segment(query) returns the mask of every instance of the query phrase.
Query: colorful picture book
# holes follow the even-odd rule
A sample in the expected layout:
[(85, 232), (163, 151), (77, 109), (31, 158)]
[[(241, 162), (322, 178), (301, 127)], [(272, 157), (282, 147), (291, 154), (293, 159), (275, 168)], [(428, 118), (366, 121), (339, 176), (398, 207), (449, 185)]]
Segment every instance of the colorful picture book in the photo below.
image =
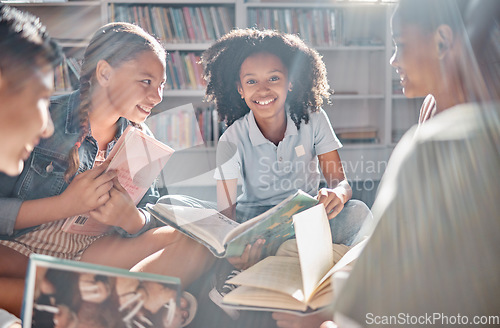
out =
[[(156, 179), (174, 151), (173, 149), (141, 131), (129, 125), (117, 142), (108, 156), (111, 160), (107, 170), (116, 170), (119, 182), (131, 197), (135, 204), (138, 204), (155, 179)], [(79, 234), (94, 236), (99, 235), (111, 229), (111, 227), (90, 218), (85, 214), (67, 218), (62, 228), (63, 231)]]
[(217, 257), (226, 257), (241, 256), (247, 244), (251, 244), (260, 239), (266, 239), (264, 250), (266, 254), (273, 254), (284, 241), (293, 237), (294, 231), (291, 216), (317, 204), (317, 199), (300, 190), (290, 196), (277, 205), (265, 212), (241, 224), (234, 221), (215, 210), (180, 206), (160, 203), (153, 205), (147, 205), (147, 210), (158, 220), (175, 228), (204, 245)]
[[(65, 260), (43, 255), (31, 255), (27, 273), (22, 315), (23, 327), (114, 327), (118, 328), (135, 327), (180, 327), (180, 307), (181, 287), (179, 278), (151, 274), (140, 272), (131, 272), (127, 270), (75, 261)], [(196, 308), (196, 302), (191, 305)]]

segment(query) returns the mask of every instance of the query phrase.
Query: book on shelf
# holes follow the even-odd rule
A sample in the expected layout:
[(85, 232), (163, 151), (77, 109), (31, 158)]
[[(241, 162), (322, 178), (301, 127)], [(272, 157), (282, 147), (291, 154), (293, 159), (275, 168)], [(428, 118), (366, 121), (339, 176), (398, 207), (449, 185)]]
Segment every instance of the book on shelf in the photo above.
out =
[(41, 3), (61, 3), (68, 2), (68, 0), (10, 0), (4, 2), (13, 4), (22, 3), (30, 3), (34, 4)]
[(62, 92), (71, 90), (71, 87), (68, 74), (67, 73), (67, 68), (64, 58), (63, 60), (58, 66), (54, 68), (54, 90), (57, 91), (62, 91)]
[(361, 37), (359, 38), (354, 38), (346, 39), (345, 44), (347, 46), (383, 46), (384, 44), (382, 39), (378, 37)]
[[(343, 10), (340, 8), (324, 8), (320, 9), (312, 8), (296, 8), (290, 9), (286, 8), (248, 8), (249, 26), (256, 26), (260, 28), (274, 29), (284, 33), (298, 34), (306, 42), (314, 46), (337, 46), (343, 44), (343, 29), (341, 25), (343, 24)], [(311, 25), (311, 20), (316, 23)]]
[(213, 124), (211, 112), (214, 108), (210, 107), (203, 109), (194, 109), (193, 105), (190, 103), (166, 110), (149, 117), (146, 122), (149, 127), (157, 139), (164, 143), (168, 144), (177, 151), (202, 145), (209, 140), (213, 140), (213, 137), (209, 134), (213, 132), (212, 128)]
[[(132, 200), (137, 205), (155, 180), (173, 153), (173, 149), (138, 129), (129, 125), (118, 140), (106, 159), (111, 161), (106, 171), (113, 170), (117, 171), (117, 177), (119, 182), (128, 193)], [(112, 227), (104, 224), (96, 220), (89, 218), (87, 214), (82, 214), (67, 218), (61, 229), (66, 232), (94, 236), (100, 235), (110, 230)]]
[(81, 62), (77, 59), (73, 57), (64, 57), (62, 62), (54, 69), (54, 87), (55, 91), (64, 91), (62, 92), (70, 91), (78, 89), (79, 85), (80, 72), (81, 68)]
[(378, 143), (378, 128), (370, 126), (365, 127), (348, 127), (336, 128), (334, 129), (335, 133), (341, 142), (346, 143)]
[(303, 191), (298, 191), (267, 211), (241, 224), (225, 216), (214, 209), (197, 208), (158, 203), (154, 205), (148, 204), (147, 209), (155, 218), (164, 223), (171, 226), (204, 245), (217, 257), (226, 257), (241, 256), (247, 244), (252, 244), (259, 239), (265, 239), (264, 253), (273, 254), (282, 242), (294, 236), (294, 231), (291, 216), (317, 204), (317, 200)]
[(167, 76), (166, 89), (171, 90), (204, 90), (206, 83), (202, 76), (203, 68), (200, 62), (200, 53), (190, 52), (183, 52), (175, 51), (169, 53), (169, 59), (167, 63), (166, 72)]
[(159, 327), (176, 326), (175, 312), (179, 312), (180, 303), (181, 287), (179, 278), (140, 272), (132, 272), (128, 270), (76, 261), (60, 259), (54, 257), (34, 254), (30, 256), (26, 278), (22, 313), (23, 327), (33, 327), (37, 328), (54, 327), (57, 321), (59, 327), (150, 327), (153, 322), (164, 324), (154, 326)]
[[(230, 279), (226, 283), (239, 286), (224, 296), (223, 304), (235, 309), (249, 310), (294, 312), (298, 314), (314, 312), (331, 304), (333, 300), (334, 292), (331, 278), (335, 272), (349, 269), (349, 265), (358, 257), (365, 244), (364, 240), (347, 251), (335, 265), (329, 223), (323, 204), (318, 205), (297, 214), (293, 215), (298, 256), (269, 256), (261, 261)], [(343, 247), (344, 251), (348, 247)]]
[(199, 43), (197, 42), (209, 43), (216, 40), (226, 33), (230, 31), (234, 25), (234, 14), (232, 9), (227, 6), (202, 5), (190, 6), (166, 6), (161, 4), (155, 5), (145, 5), (125, 4), (109, 3), (109, 21), (122, 21), (134, 23), (140, 26), (148, 32), (158, 37), (164, 43)]

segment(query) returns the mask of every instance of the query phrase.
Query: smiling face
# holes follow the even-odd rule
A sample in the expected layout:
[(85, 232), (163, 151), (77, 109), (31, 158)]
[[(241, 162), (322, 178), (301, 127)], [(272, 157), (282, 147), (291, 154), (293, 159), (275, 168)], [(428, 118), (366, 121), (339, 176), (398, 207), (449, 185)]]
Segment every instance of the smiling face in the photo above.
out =
[[(8, 74), (0, 74), (0, 170), (10, 175), (16, 175), (22, 172), (24, 162), (29, 156), (34, 147), (38, 144), (41, 138), (49, 137), (53, 132), (53, 124), (48, 110), (49, 100), (53, 90), (53, 70), (51, 65), (46, 65), (41, 68), (26, 75), (22, 73), (14, 77), (12, 71)], [(18, 79), (23, 79), (21, 84)]]
[(284, 117), (285, 103), (289, 88), (291, 88), (291, 84), (288, 79), (288, 73), (287, 69), (279, 58), (273, 54), (265, 53), (258, 53), (245, 59), (241, 66), (239, 76), (238, 91), (247, 105), (253, 113), (257, 121), (280, 117)]
[(417, 97), (423, 97), (429, 94), (434, 94), (441, 82), (442, 73), (439, 58), (438, 45), (436, 41), (435, 34), (431, 32), (424, 32), (421, 28), (414, 24), (405, 24), (407, 25), (393, 27), (393, 38), (396, 48), (394, 53), (390, 60), (390, 64), (395, 68), (400, 77), (400, 82), (402, 86), (405, 96), (412, 98)]
[(164, 84), (166, 79), (165, 66), (165, 62), (158, 57), (153, 51), (144, 51), (134, 59), (121, 63), (117, 68), (111, 68), (108, 78), (108, 82), (106, 88), (107, 99), (119, 115), (137, 123), (143, 123), (151, 112), (152, 108), (162, 101)]

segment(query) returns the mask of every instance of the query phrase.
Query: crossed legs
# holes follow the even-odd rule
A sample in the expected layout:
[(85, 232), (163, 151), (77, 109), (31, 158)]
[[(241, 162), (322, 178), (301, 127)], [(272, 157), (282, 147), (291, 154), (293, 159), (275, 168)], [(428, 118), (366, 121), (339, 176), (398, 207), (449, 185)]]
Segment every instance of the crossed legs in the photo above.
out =
[[(210, 268), (215, 259), (206, 248), (195, 241), (183, 235), (171, 227), (165, 226), (158, 228), (152, 229), (135, 238), (124, 238), (116, 234), (106, 236), (97, 240), (83, 253), (81, 261), (139, 271), (179, 277), (183, 288), (188, 286)], [(0, 299), (0, 307), (20, 317), (24, 289), (24, 279), (28, 262), (27, 257), (5, 246), (0, 245), (0, 289), (3, 295)]]
[(83, 254), (81, 261), (117, 267), (138, 271), (180, 277), (183, 288), (189, 285), (203, 274), (214, 263), (214, 258), (205, 247), (168, 226), (152, 229), (135, 238), (124, 238), (115, 234), (101, 238), (92, 244)]

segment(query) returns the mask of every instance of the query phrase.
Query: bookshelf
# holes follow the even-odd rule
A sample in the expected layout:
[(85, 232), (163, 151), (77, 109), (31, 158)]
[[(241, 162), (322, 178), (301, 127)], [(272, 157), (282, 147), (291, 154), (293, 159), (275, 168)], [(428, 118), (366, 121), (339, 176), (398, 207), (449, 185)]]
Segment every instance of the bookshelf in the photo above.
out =
[(55, 94), (57, 95), (69, 92), (78, 87), (78, 80), (79, 76), (75, 73), (81, 64), (78, 63), (83, 56), (84, 50), (93, 34), (100, 26), (106, 23), (106, 18), (102, 15), (104, 6), (101, 1), (83, 1), (55, 2), (5, 1), (1, 1), (17, 8), (21, 10), (29, 12), (37, 16), (47, 28), (51, 36), (58, 40), (64, 51), (66, 57), (63, 64), (55, 69)]
[[(157, 36), (170, 54), (167, 85), (162, 103), (154, 109), (153, 115), (190, 102), (201, 111), (208, 106), (203, 100), (204, 86), (198, 75), (200, 67), (196, 67), (197, 57), (217, 38), (234, 27), (270, 27), (286, 32), (298, 33), (323, 56), (328, 71), (330, 84), (335, 91), (332, 99), (333, 103), (324, 107), (336, 131), (348, 131), (350, 137), (340, 152), (348, 178), (354, 182), (375, 181), (379, 180), (395, 144), (404, 132), (417, 121), (421, 99), (408, 100), (400, 93), (398, 78), (389, 62), (393, 49), (390, 27), (390, 18), (394, 4), (379, 1), (317, 0), (310, 2), (274, 0), (150, 0), (144, 1), (122, 0), (106, 0), (72, 1), (60, 2), (5, 2), (39, 16), (53, 37), (60, 40), (68, 57), (81, 58), (85, 46), (95, 30), (100, 26), (110, 21), (123, 20), (136, 23)], [(200, 154), (207, 157), (200, 162), (210, 163), (204, 169), (209, 170), (214, 163), (215, 149), (213, 141), (209, 139), (204, 148), (183, 149), (179, 161), (196, 161)], [(180, 184), (178, 190), (200, 186), (212, 188), (214, 184), (210, 174), (204, 173)], [(371, 131), (370, 138), (366, 135), (367, 130)], [(57, 93), (68, 92), (65, 88)], [(356, 140), (356, 130), (360, 140)]]

